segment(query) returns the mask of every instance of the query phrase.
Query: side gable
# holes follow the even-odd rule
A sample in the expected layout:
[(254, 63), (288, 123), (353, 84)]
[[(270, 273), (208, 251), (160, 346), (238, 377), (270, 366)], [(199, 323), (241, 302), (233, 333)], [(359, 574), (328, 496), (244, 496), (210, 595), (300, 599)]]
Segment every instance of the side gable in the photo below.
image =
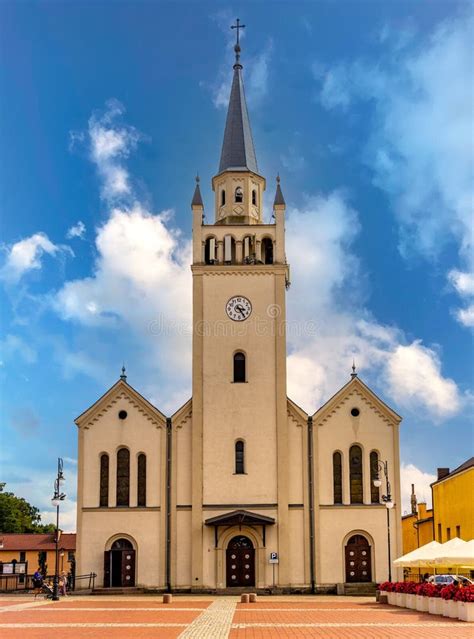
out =
[(287, 414), (297, 425), (302, 426), (307, 424), (308, 417), (307, 413), (289, 398), (287, 398)]
[(80, 428), (88, 429), (96, 422), (120, 400), (126, 400), (157, 428), (161, 428), (166, 426), (166, 416), (162, 413), (124, 380), (120, 379), (98, 400), (90, 407), (74, 420), (77, 426)]
[(191, 398), (173, 414), (171, 418), (173, 426), (180, 428), (184, 426), (184, 424), (192, 418), (192, 398)]
[(354, 377), (346, 384), (329, 400), (314, 413), (313, 418), (315, 424), (322, 425), (344, 404), (350, 400), (356, 398), (361, 402), (367, 405), (379, 415), (381, 419), (391, 426), (398, 424), (402, 421), (402, 417), (400, 416), (384, 402), (365, 384), (357, 377)]

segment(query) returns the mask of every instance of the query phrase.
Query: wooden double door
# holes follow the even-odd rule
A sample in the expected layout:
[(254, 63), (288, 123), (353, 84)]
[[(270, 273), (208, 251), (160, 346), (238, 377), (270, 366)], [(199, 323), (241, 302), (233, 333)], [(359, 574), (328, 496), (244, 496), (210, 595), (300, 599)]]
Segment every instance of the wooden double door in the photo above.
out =
[(235, 537), (230, 541), (226, 551), (226, 583), (227, 587), (243, 587), (247, 586), (251, 587), (255, 586), (255, 550), (251, 541), (248, 537), (240, 535)]
[(104, 552), (104, 587), (131, 587), (135, 586), (135, 551), (131, 543), (125, 539), (120, 539), (115, 541), (110, 550)]
[(371, 563), (371, 548), (366, 538), (362, 535), (353, 535), (348, 541), (345, 550), (345, 560), (346, 582), (372, 582)]

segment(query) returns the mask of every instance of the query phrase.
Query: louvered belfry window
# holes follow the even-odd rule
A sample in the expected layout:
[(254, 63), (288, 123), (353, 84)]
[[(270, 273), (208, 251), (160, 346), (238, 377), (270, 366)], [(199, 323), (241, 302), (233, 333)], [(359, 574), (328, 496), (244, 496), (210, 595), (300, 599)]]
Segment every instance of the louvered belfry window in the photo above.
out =
[(117, 453), (117, 487), (116, 494), (117, 492), (116, 505), (119, 506), (129, 506), (130, 482), (130, 455), (129, 450), (125, 448), (121, 448)]

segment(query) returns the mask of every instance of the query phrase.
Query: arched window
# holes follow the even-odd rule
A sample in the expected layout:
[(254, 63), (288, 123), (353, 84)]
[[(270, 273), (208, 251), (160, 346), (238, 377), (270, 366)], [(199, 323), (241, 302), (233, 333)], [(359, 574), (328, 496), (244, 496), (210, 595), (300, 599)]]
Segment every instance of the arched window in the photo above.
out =
[(266, 264), (273, 264), (273, 242), (271, 238), (264, 238), (262, 241), (262, 261)]
[(129, 450), (125, 448), (120, 448), (117, 453), (117, 475), (116, 498), (116, 506), (129, 506), (130, 478), (130, 455)]
[(233, 364), (233, 379), (234, 383), (244, 383), (246, 380), (246, 361), (245, 354), (241, 352), (234, 353)]
[(370, 472), (371, 494), (371, 503), (380, 503), (379, 487), (374, 486), (374, 480), (378, 478), (379, 473), (378, 464), (378, 454), (375, 450), (370, 453)]
[(342, 456), (340, 452), (334, 452), (333, 457), (333, 488), (334, 504), (342, 504), (343, 500), (342, 499)]
[(238, 440), (235, 444), (235, 474), (245, 474), (245, 458), (244, 460), (245, 454), (245, 445), (242, 440)]
[(256, 206), (257, 204), (257, 193), (255, 189), (253, 190), (252, 191), (252, 205)]
[(100, 488), (99, 507), (108, 507), (109, 483), (109, 455), (105, 453), (100, 456)]
[(138, 455), (137, 464), (137, 506), (146, 507), (146, 455), (142, 453)]
[(362, 458), (362, 451), (359, 445), (353, 445), (350, 449), (349, 459), (350, 465), (350, 499), (351, 503), (363, 503), (363, 481)]
[(237, 187), (235, 190), (235, 202), (238, 203), (242, 203), (243, 201), (243, 191), (241, 187)]
[(221, 206), (225, 205), (226, 201), (226, 194), (225, 190), (222, 190), (221, 193)]

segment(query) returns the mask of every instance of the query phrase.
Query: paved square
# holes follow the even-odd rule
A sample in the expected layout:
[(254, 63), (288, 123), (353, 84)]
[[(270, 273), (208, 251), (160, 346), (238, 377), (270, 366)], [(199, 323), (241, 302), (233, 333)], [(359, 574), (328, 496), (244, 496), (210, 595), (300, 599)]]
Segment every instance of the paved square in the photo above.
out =
[(11, 639), (43, 639), (50, 636), (59, 636), (63, 639), (81, 639), (97, 637), (104, 639), (166, 639), (182, 637), (188, 639), (253, 639), (321, 637), (327, 639), (339, 639), (444, 638), (471, 639), (474, 634), (473, 626), (457, 620), (375, 603), (373, 598), (303, 597), (260, 597), (255, 604), (241, 604), (237, 597), (210, 597), (174, 596), (172, 604), (166, 605), (156, 596), (122, 597), (69, 597), (58, 602), (41, 599), (30, 596), (0, 597), (0, 637)]

